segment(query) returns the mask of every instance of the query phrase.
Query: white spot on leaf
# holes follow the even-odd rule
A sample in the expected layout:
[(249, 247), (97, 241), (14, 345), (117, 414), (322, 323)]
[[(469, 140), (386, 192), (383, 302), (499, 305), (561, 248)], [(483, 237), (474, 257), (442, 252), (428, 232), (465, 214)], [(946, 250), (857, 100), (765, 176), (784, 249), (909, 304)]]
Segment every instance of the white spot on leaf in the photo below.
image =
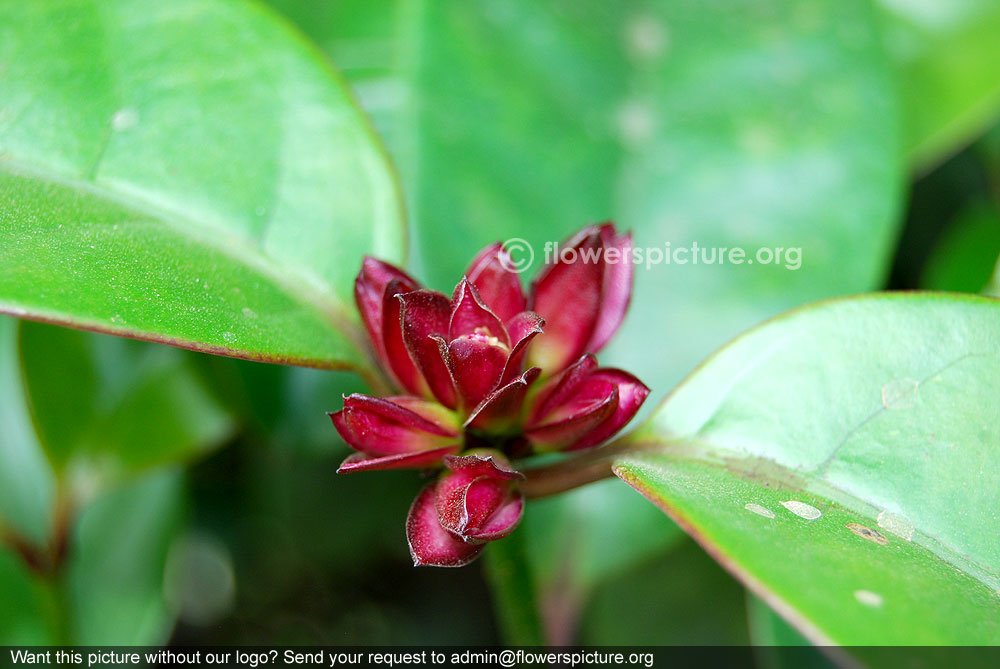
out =
[(814, 520), (819, 518), (823, 514), (820, 510), (808, 504), (794, 500), (791, 500), (780, 503), (789, 511), (798, 516), (807, 520)]
[(876, 593), (866, 590), (861, 589), (854, 592), (854, 596), (859, 603), (872, 607), (880, 607), (883, 602), (882, 596)]
[(775, 514), (768, 509), (760, 505), (753, 503), (747, 503), (744, 508), (751, 512), (769, 519), (775, 518)]
[(139, 114), (137, 110), (130, 108), (124, 108), (116, 111), (113, 115), (111, 121), (111, 128), (116, 131), (121, 131), (129, 129), (137, 125), (139, 121)]
[(879, 527), (907, 541), (911, 541), (914, 531), (914, 527), (911, 521), (905, 517), (887, 510), (884, 510), (878, 515), (877, 520)]

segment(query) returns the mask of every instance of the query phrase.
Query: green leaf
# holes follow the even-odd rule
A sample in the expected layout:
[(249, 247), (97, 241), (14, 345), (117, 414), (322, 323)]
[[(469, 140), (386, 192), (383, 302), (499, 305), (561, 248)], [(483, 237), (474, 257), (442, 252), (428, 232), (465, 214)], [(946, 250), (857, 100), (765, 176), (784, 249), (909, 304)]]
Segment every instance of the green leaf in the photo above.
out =
[(163, 602), (163, 558), (180, 519), (181, 479), (176, 470), (143, 473), (158, 466), (188, 460), (208, 450), (232, 432), (232, 421), (192, 372), (191, 353), (136, 342), (0, 317), (0, 414), (4, 427), (0, 440), (0, 538), (12, 536), (40, 551), (62, 539), (59, 518), (65, 513), (71, 523), (69, 551), (61, 570), (33, 571), (0, 541), (0, 588), (6, 594), (0, 608), (0, 643), (150, 644), (164, 642), (175, 615)]
[(0, 316), (0, 423), (3, 427), (0, 431), (0, 535), (4, 530), (4, 524), (38, 543), (47, 536), (55, 496), (55, 477), (39, 443), (24, 390), (24, 380), (18, 356), (17, 339), (18, 322), (14, 319)]
[(672, 548), (682, 541), (684, 532), (662, 514), (626, 489), (612, 481), (605, 481), (574, 490), (564, 494), (531, 501), (519, 531), (525, 535), (531, 552), (531, 565), (535, 582), (542, 585), (540, 596), (567, 605), (584, 602), (591, 591), (612, 575), (621, 573), (630, 567)]
[(0, 601), (0, 643), (6, 646), (15, 645), (43, 645), (55, 642), (54, 624), (50, 615), (50, 609), (47, 605), (49, 598), (45, 585), (38, 580), (16, 556), (13, 552), (0, 548), (0, 589), (3, 593), (3, 597)]
[(1000, 253), (1000, 217), (995, 207), (980, 202), (961, 213), (945, 230), (928, 261), (921, 278), (921, 287), (929, 289), (976, 293), (982, 292), (990, 281)]
[(187, 461), (215, 446), (232, 433), (234, 426), (227, 413), (207, 391), (190, 364), (190, 354), (178, 350), (24, 321), (21, 326), (20, 348), (25, 385), (41, 444), (58, 474), (75, 465), (92, 477), (110, 478), (160, 465)]
[(945, 294), (881, 294), (823, 303), (784, 316), (747, 333), (715, 355), (682, 384), (631, 439), (635, 450), (616, 463), (617, 474), (665, 510), (727, 568), (811, 640), (845, 644), (995, 644), (1000, 642), (1000, 553), (996, 539), (1000, 530), (1000, 406), (1000, 300)]
[(79, 521), (66, 586), (66, 595), (71, 612), (73, 643), (81, 645), (149, 645), (165, 643), (173, 623), (174, 613), (165, 601), (163, 579), (168, 550), (181, 526), (183, 507), (183, 478), (178, 470), (160, 470), (98, 500), (88, 508)]
[(90, 1), (71, 3), (0, 3), (0, 155), (0, 188), (7, 202), (0, 215), (0, 309), (6, 313), (240, 357), (326, 367), (364, 363), (353, 337), (356, 328), (351, 284), (364, 252), (397, 261), (401, 255), (401, 212), (394, 178), (373, 133), (345, 87), (318, 52), (292, 30), (256, 4), (218, 0), (183, 0), (153, 7), (137, 0)]
[(932, 0), (917, 3), (898, 0), (879, 0), (887, 50), (891, 56), (899, 83), (904, 121), (904, 144), (911, 164), (919, 170), (930, 167), (984, 130), (1000, 109), (1000, 79), (995, 64), (1000, 57), (1000, 43), (996, 38), (1000, 28), (1000, 5), (992, 0)]
[(0, 602), (0, 643), (7, 645), (149, 645), (165, 643), (176, 613), (167, 604), (163, 590), (164, 567), (168, 549), (179, 529), (183, 510), (183, 480), (177, 470), (160, 470), (100, 497), (84, 509), (71, 539), (67, 563), (62, 571), (45, 575), (33, 572), (10, 551), (0, 547), (0, 583), (4, 596)]
[(596, 591), (587, 607), (578, 642), (586, 645), (687, 646), (707, 646), (712, 645), (745, 646), (749, 643), (744, 600), (744, 589), (697, 546), (686, 538), (677, 542), (676, 549), (658, 559), (645, 562), (635, 570), (616, 573)]
[(761, 599), (749, 593), (747, 597), (747, 608), (749, 628), (751, 641), (755, 647), (755, 654), (761, 669), (779, 669), (795, 667), (805, 669), (832, 669), (837, 666), (818, 649), (810, 646), (809, 642), (779, 616)]

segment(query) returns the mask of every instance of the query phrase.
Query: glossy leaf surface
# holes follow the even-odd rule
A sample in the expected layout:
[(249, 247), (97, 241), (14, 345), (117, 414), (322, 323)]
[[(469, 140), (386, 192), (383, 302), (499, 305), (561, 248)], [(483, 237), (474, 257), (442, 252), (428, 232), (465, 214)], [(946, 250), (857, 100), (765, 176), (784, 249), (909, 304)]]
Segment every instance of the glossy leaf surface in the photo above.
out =
[(727, 568), (812, 640), (844, 644), (996, 644), (1000, 638), (1000, 554), (995, 536), (1000, 532), (1000, 340), (1000, 301), (946, 294), (888, 294), (832, 301), (793, 312), (751, 331), (719, 352), (687, 379), (633, 438), (637, 451), (618, 462), (617, 474), (669, 513)]

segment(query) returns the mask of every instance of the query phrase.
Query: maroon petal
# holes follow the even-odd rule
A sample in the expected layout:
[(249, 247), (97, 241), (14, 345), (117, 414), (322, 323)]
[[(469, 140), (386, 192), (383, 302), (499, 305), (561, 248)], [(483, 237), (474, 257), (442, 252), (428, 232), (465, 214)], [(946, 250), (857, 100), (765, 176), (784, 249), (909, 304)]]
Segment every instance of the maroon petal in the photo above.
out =
[(482, 551), (484, 545), (467, 543), (443, 527), (440, 522), (436, 508), (436, 483), (425, 487), (418, 495), (410, 509), (406, 525), (406, 532), (411, 555), (415, 566), (459, 567), (469, 563)]
[[(585, 352), (596, 352), (607, 343), (622, 322), (630, 299), (632, 276), (631, 251), (632, 246), (631, 235), (618, 235), (612, 223), (586, 228), (564, 244), (553, 263), (549, 264), (532, 287), (531, 308), (547, 320), (546, 336), (537, 342), (530, 357), (533, 363), (555, 372)], [(574, 255), (571, 262), (563, 262), (564, 253), (570, 255)]]
[(431, 450), (383, 456), (373, 456), (363, 453), (355, 453), (347, 457), (341, 464), (336, 473), (343, 474), (364, 471), (395, 469), (427, 469), (440, 466), (444, 457), (457, 453), (461, 450), (461, 444), (457, 443), (449, 446)]
[(613, 224), (607, 223), (600, 226), (600, 232), (604, 249), (604, 272), (600, 312), (592, 334), (586, 347), (587, 351), (596, 353), (610, 340), (624, 319), (630, 300), (632, 289), (633, 266), (630, 258), (632, 251), (632, 234), (617, 235)]
[(546, 267), (533, 286), (530, 308), (544, 318), (546, 323), (545, 336), (536, 341), (530, 356), (531, 363), (540, 366), (549, 374), (557, 372), (584, 353), (597, 321), (601, 305), (602, 283), (604, 273), (600, 229), (592, 227), (586, 229), (560, 249), (568, 254), (571, 250), (575, 251), (575, 262), (564, 262), (558, 257)]
[(479, 295), (477, 290), (469, 283), (467, 279), (463, 279), (456, 287), (452, 301), (452, 311), (448, 328), (449, 339), (452, 340), (464, 335), (476, 334), (495, 337), (506, 346), (510, 347), (510, 340), (501, 320), (492, 312)]
[(386, 286), (393, 280), (398, 280), (400, 292), (409, 292), (419, 287), (418, 283), (399, 268), (367, 256), (363, 260), (361, 271), (355, 281), (355, 300), (365, 326), (376, 353), (385, 367), (389, 367), (386, 355), (382, 330), (383, 324), (383, 305)]
[(505, 324), (513, 345), (502, 375), (500, 383), (505, 384), (521, 373), (523, 369), (525, 356), (529, 345), (536, 335), (543, 333), (544, 320), (532, 311), (525, 311), (516, 315)]
[(542, 418), (541, 422), (527, 425), (525, 433), (533, 445), (542, 450), (561, 450), (566, 449), (585, 437), (615, 413), (619, 403), (618, 389), (615, 384), (596, 375), (590, 375), (576, 386), (572, 395)]
[(523, 498), (514, 488), (515, 482), (524, 479), (523, 475), (512, 469), (502, 454), (488, 455), (477, 453), (466, 456), (449, 456), (444, 463), (451, 471), (443, 475), (437, 490), (437, 509), (440, 522), (444, 527), (468, 541), (479, 543), (500, 538), (510, 533), (520, 520), (523, 509)]
[(445, 295), (436, 291), (423, 289), (395, 296), (400, 304), (400, 315), (403, 340), (411, 358), (421, 373), (434, 397), (445, 406), (454, 409), (457, 405), (457, 396), (453, 382), (441, 353), (435, 336), (439, 337), (447, 332), (451, 308), (451, 303)]
[(411, 356), (403, 336), (402, 304), (398, 296), (410, 293), (402, 281), (394, 279), (387, 284), (383, 297), (383, 338), (384, 350), (389, 369), (400, 385), (412, 394), (427, 397), (431, 396), (430, 390), (423, 376)]
[(611, 438), (634, 417), (639, 410), (649, 393), (649, 388), (633, 375), (618, 369), (608, 368), (599, 370), (590, 377), (613, 384), (617, 387), (618, 404), (614, 413), (606, 420), (580, 439), (564, 450), (577, 450), (596, 446)]
[(508, 269), (513, 266), (509, 254), (499, 241), (482, 250), (470, 265), (466, 273), (468, 280), (478, 291), (483, 300), (500, 319), (505, 322), (524, 310), (526, 303), (522, 290), (518, 274)]
[(462, 406), (468, 411), (475, 407), (493, 390), (498, 386), (508, 360), (510, 350), (494, 338), (482, 335), (468, 335), (457, 338), (447, 345), (445, 359), (459, 394)]
[(412, 397), (376, 398), (358, 394), (354, 394), (345, 398), (344, 409), (330, 415), (337, 430), (345, 441), (354, 448), (370, 456), (383, 456), (410, 453), (440, 448), (458, 441), (459, 429), (455, 416), (437, 403)]
[(582, 356), (572, 364), (546, 383), (538, 393), (529, 417), (529, 424), (539, 424), (559, 406), (569, 400), (584, 380), (599, 368), (596, 357), (589, 353)]
[(520, 422), (522, 415), (522, 410), (528, 387), (537, 379), (541, 370), (536, 367), (528, 370), (507, 384), (500, 387), (485, 398), (471, 413), (469, 417), (464, 423), (464, 427), (487, 431), (500, 431), (508, 429)]
[(469, 533), (467, 537), (469, 541), (487, 542), (496, 540), (507, 536), (515, 529), (523, 517), (524, 499), (522, 494), (515, 491), (501, 508), (492, 514), (481, 526), (477, 531)]

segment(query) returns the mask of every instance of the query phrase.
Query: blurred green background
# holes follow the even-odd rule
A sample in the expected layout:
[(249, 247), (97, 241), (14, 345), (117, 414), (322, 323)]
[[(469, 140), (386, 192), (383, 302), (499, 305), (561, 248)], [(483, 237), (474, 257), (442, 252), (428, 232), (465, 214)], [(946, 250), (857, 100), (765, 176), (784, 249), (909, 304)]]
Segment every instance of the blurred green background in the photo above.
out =
[[(878, 289), (1000, 290), (994, 271), (1000, 249), (1000, 3), (995, 0), (800, 0), (629, 2), (503, 0), (386, 2), (283, 0), (273, 2), (266, 20), (292, 23), (343, 73), (395, 162), (409, 215), (409, 268), (433, 287), (449, 291), (476, 250), (497, 239), (522, 237), (539, 249), (589, 222), (612, 219), (635, 232), (637, 245), (801, 246), (803, 267), (657, 267), (636, 270), (634, 305), (623, 329), (601, 361), (635, 371), (653, 390), (650, 408), (708, 353), (762, 319), (814, 299)], [(461, 571), (411, 568), (402, 523), (420, 479), (409, 472), (338, 477), (334, 470), (347, 452), (323, 412), (339, 409), (342, 393), (365, 391), (357, 376), (231, 360), (0, 317), (0, 528), (8, 546), (0, 554), (0, 643), (31, 643), (488, 643), (538, 640), (529, 621), (537, 618), (548, 642), (683, 644), (781, 643), (796, 638), (657, 510), (615, 480), (531, 504), (517, 538), (490, 547), (486, 558)], [(65, 567), (46, 568), (65, 541)], [(235, 17), (259, 7), (226, 2)], [(514, 579), (503, 567), (520, 564)]]

